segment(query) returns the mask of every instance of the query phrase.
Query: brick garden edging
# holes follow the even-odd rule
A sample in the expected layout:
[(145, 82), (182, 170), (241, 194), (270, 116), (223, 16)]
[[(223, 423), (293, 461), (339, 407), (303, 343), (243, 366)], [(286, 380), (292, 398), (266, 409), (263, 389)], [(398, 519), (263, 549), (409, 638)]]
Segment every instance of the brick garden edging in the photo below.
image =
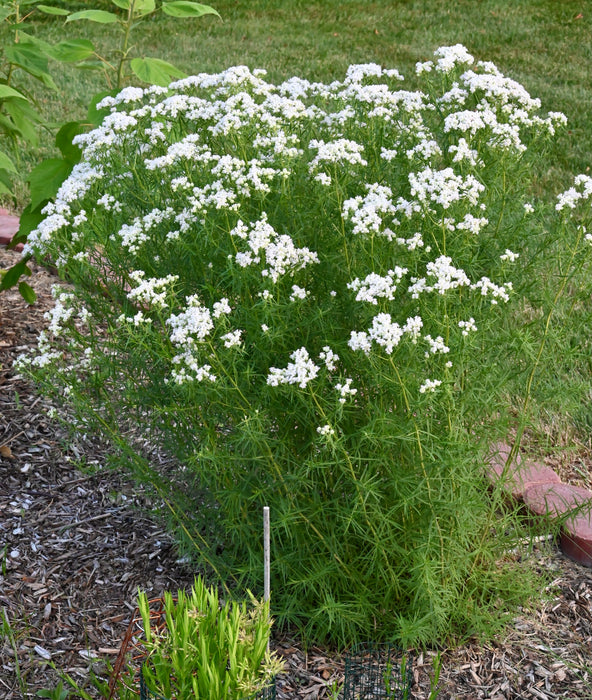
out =
[(514, 462), (505, 467), (512, 449), (505, 443), (496, 443), (492, 448), (489, 459), (486, 464), (487, 476), (491, 482), (497, 481), (505, 470), (505, 482), (502, 488), (517, 504), (522, 504), (533, 517), (546, 517), (555, 518), (573, 511), (573, 515), (568, 515), (561, 529), (560, 538), (560, 546), (564, 554), (573, 560), (588, 567), (592, 567), (592, 491), (581, 487), (563, 483), (555, 471), (543, 464), (523, 458), (518, 454)]
[[(19, 228), (19, 217), (10, 214), (7, 210), (0, 208), (0, 245), (8, 245), (11, 241), (13, 237), (17, 232)], [(17, 246), (16, 250), (22, 249), (22, 246)]]
[[(558, 474), (552, 469), (538, 462), (523, 459), (518, 453), (513, 463), (505, 468), (512, 448), (508, 444), (499, 442), (493, 445), (486, 466), (488, 477), (492, 482), (498, 480), (505, 471), (506, 483), (502, 486), (510, 498), (525, 507), (536, 517), (556, 517), (574, 509), (573, 515), (567, 517), (561, 530), (560, 545), (564, 554), (573, 560), (588, 567), (592, 567), (592, 491), (583, 488), (562, 483)], [(19, 228), (19, 219), (0, 207), (0, 245), (8, 245)]]

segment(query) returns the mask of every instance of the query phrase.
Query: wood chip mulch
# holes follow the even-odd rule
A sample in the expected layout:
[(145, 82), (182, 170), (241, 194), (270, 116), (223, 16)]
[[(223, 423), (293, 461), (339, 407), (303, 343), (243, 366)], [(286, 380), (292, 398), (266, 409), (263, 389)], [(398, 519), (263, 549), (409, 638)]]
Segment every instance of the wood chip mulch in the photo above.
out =
[[(154, 596), (192, 584), (194, 574), (181, 559), (157, 515), (150, 513), (155, 504), (123, 475), (103, 468), (106, 455), (99, 439), (71, 438), (47, 415), (51, 406), (29, 383), (17, 377), (11, 366), (16, 356), (35, 343), (45, 312), (51, 305), (51, 285), (58, 281), (46, 271), (36, 267), (30, 281), (38, 295), (38, 304), (29, 308), (15, 291), (0, 293), (0, 700), (31, 698), (42, 688), (54, 688), (58, 678), (51, 664), (85, 685), (92, 670), (101, 674), (103, 659), (114, 661), (134, 608), (138, 587)], [(457, 648), (443, 650), (438, 699), (443, 700), (513, 700), (592, 699), (592, 571), (569, 561), (553, 546), (532, 552), (540, 569), (553, 573), (553, 585), (542, 592), (540, 603), (516, 617), (505, 636), (485, 645), (473, 641)], [(278, 700), (332, 698), (343, 681), (343, 657), (329, 650), (303, 647), (296, 636), (277, 637), (272, 645), (285, 661), (285, 670), (278, 682)], [(412, 698), (428, 700), (435, 652), (422, 652), (415, 658)], [(590, 489), (590, 454), (580, 448), (574, 475)], [(567, 482), (574, 463), (550, 454), (549, 462)], [(0, 248), (0, 269), (18, 260), (18, 254)]]

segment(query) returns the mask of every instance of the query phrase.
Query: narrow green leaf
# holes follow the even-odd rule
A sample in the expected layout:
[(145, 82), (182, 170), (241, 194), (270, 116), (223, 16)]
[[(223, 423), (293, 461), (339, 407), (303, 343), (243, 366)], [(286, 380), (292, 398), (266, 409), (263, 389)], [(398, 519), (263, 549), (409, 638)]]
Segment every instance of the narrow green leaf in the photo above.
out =
[(187, 0), (174, 0), (170, 2), (163, 2), (162, 9), (164, 13), (174, 17), (198, 17), (209, 14), (212, 14), (220, 17), (219, 13), (213, 8), (209, 6)]
[(9, 156), (4, 152), (0, 150), (0, 168), (12, 172), (18, 172), (13, 162)]
[(89, 40), (83, 39), (64, 40), (51, 48), (51, 57), (62, 62), (75, 62), (83, 60), (95, 54), (95, 47)]
[(45, 160), (40, 163), (32, 170), (27, 179), (30, 185), (31, 209), (35, 209), (39, 204), (46, 200), (52, 199), (56, 194), (61, 184), (67, 177), (71, 171), (72, 167), (65, 159), (50, 158)]
[(106, 24), (114, 23), (119, 21), (118, 17), (113, 13), (101, 10), (85, 10), (77, 12), (71, 14), (67, 17), (66, 22), (81, 20), (87, 20), (99, 23)]
[(9, 86), (0, 84), (0, 100), (5, 99), (17, 98), (18, 99), (27, 100), (27, 98), (21, 93), (13, 88)]
[(171, 78), (181, 78), (186, 77), (186, 74), (171, 64), (160, 59), (150, 58), (137, 58), (130, 61), (130, 66), (135, 75), (141, 80), (148, 83), (167, 87), (171, 81)]
[(69, 13), (69, 11), (63, 8), (56, 7), (45, 5), (37, 5), (37, 9), (46, 14), (50, 15), (54, 15), (67, 16)]

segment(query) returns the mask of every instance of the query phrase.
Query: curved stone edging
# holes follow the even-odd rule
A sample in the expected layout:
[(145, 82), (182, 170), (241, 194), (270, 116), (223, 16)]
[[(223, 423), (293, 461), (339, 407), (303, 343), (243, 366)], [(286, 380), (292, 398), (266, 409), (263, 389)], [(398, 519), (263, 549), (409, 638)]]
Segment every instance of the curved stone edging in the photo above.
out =
[(555, 518), (573, 511), (573, 515), (567, 516), (561, 529), (560, 544), (563, 553), (571, 559), (588, 567), (592, 567), (592, 491), (581, 487), (563, 483), (557, 473), (546, 465), (517, 456), (514, 462), (507, 465), (512, 448), (505, 443), (497, 443), (492, 446), (486, 466), (488, 478), (493, 483), (497, 482), (503, 474), (506, 482), (501, 486), (506, 494), (518, 503), (524, 504), (530, 513), (537, 517)]
[[(19, 228), (19, 217), (10, 214), (7, 210), (0, 208), (0, 245), (8, 245), (11, 241), (13, 237), (17, 232)], [(22, 250), (22, 245), (20, 244), (14, 248), (18, 251)]]

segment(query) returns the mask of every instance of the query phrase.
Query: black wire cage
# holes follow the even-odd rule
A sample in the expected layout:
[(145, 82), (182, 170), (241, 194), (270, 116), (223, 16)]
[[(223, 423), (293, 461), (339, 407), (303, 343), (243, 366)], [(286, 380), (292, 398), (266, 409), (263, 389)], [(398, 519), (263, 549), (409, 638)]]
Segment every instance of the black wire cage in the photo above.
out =
[(356, 647), (345, 656), (345, 674), (343, 690), (343, 700), (411, 700), (411, 688), (413, 677), (412, 672), (413, 656), (390, 644)]

